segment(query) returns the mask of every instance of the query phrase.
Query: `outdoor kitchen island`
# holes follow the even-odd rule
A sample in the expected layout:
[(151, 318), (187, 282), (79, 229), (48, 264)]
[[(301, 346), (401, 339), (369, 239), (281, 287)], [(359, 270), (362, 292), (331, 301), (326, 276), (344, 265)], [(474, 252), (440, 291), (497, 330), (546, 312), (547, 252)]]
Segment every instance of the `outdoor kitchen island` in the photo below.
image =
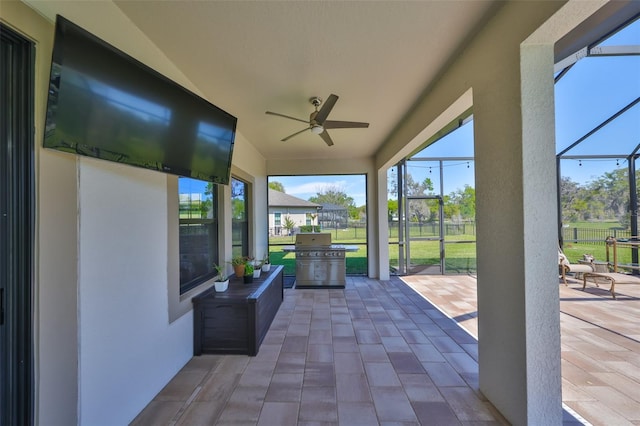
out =
[(295, 246), (287, 246), (282, 249), (286, 252), (294, 252), (296, 257), (296, 267), (295, 288), (345, 288), (346, 282), (346, 263), (345, 258), (346, 252), (357, 251), (358, 246), (331, 244), (331, 233), (298, 233), (296, 237)]

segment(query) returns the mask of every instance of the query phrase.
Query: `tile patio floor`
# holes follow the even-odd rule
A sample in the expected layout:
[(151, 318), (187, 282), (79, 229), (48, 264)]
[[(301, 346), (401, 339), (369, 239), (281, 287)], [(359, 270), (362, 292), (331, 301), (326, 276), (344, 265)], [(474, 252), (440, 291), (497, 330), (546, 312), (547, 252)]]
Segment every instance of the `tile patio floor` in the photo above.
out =
[[(403, 278), (431, 300), (440, 298), (452, 310), (445, 315), (398, 278), (385, 282), (367, 278), (349, 277), (346, 290), (286, 289), (284, 301), (256, 357), (237, 355), (205, 355), (193, 358), (135, 419), (132, 425), (368, 425), (495, 425), (507, 423), (478, 391), (477, 341), (447, 316), (458, 317), (462, 325), (472, 330), (475, 316), (475, 279), (465, 276), (416, 276)], [(620, 334), (606, 338), (603, 326), (589, 326), (575, 317), (569, 308), (563, 308), (562, 320), (563, 334), (563, 370), (572, 376), (563, 380), (565, 402), (587, 419), (592, 414), (610, 413), (602, 422), (590, 419), (593, 424), (639, 424), (638, 400), (627, 395), (638, 387), (638, 328), (626, 327), (635, 333), (632, 341)], [(566, 328), (589, 333), (589, 337), (565, 337)], [(574, 299), (572, 287), (561, 290), (561, 298)], [(565, 410), (565, 424), (576, 424), (576, 420)], [(597, 352), (585, 354), (587, 345), (597, 345)], [(602, 297), (588, 294), (587, 298), (610, 304)], [(621, 296), (615, 305), (618, 309), (626, 296)]]
[[(640, 284), (616, 284), (617, 300), (613, 300), (608, 292), (609, 284), (601, 284), (600, 289), (590, 284), (583, 293), (581, 280), (569, 279), (569, 287), (559, 283), (563, 403), (589, 424), (607, 426), (640, 425)], [(475, 277), (461, 276), (418, 276), (404, 277), (407, 283), (458, 322), (473, 335), (477, 336), (476, 283)]]

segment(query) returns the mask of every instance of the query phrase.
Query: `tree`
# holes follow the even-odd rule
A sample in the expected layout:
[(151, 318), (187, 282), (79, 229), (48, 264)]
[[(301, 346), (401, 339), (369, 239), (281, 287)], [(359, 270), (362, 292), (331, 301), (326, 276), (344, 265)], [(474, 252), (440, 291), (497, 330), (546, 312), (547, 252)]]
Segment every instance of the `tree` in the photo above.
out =
[(288, 216), (284, 216), (282, 225), (285, 230), (286, 228), (288, 236), (289, 235), (291, 235), (293, 230), (296, 226), (295, 222), (291, 217), (287, 215)]
[(393, 217), (397, 217), (398, 213), (398, 201), (394, 199), (389, 199), (388, 202), (388, 220), (390, 223), (393, 219)]
[(578, 184), (567, 177), (562, 177), (560, 183), (560, 199), (563, 222), (573, 222), (583, 220), (606, 220), (617, 219), (626, 229), (630, 225), (629, 202), (628, 169), (622, 168), (605, 173), (593, 181), (583, 185)]
[(600, 203), (608, 210), (610, 214), (617, 218), (618, 220), (625, 228), (629, 226), (630, 220), (628, 211), (629, 201), (628, 169), (618, 169), (611, 172), (605, 172), (604, 175), (589, 185), (591, 199)]
[(348, 219), (349, 218), (357, 220), (359, 217), (359, 212), (352, 197), (348, 196), (343, 188), (337, 185), (328, 185), (317, 192), (316, 196), (310, 197), (309, 201), (319, 204), (334, 204), (343, 207), (346, 211), (346, 217), (344, 217), (342, 221), (334, 221), (334, 226), (338, 226), (337, 223), (343, 221), (345, 226)]
[(475, 204), (476, 199), (475, 194), (475, 189), (466, 183), (463, 189), (458, 189), (449, 195), (444, 197), (444, 210), (445, 216), (453, 220), (457, 218), (461, 220), (474, 220), (476, 211)]
[(275, 181), (273, 181), (268, 183), (268, 188), (284, 193), (286, 192), (284, 186), (281, 182)]
[(414, 181), (411, 174), (407, 174), (405, 181), (406, 194), (404, 195), (411, 196), (430, 195), (434, 195), (433, 191), (434, 187), (432, 180), (429, 178), (425, 178), (422, 182), (418, 182)]
[(208, 182), (204, 193), (206, 198), (201, 202), (200, 206), (200, 210), (201, 218), (212, 218), (213, 214), (212, 209), (213, 205), (214, 183)]
[(353, 198), (347, 195), (344, 189), (337, 185), (328, 185), (323, 188), (317, 192), (316, 196), (310, 197), (309, 200), (314, 203), (321, 204), (325, 203), (338, 205), (347, 208), (351, 207), (355, 207), (355, 203)]

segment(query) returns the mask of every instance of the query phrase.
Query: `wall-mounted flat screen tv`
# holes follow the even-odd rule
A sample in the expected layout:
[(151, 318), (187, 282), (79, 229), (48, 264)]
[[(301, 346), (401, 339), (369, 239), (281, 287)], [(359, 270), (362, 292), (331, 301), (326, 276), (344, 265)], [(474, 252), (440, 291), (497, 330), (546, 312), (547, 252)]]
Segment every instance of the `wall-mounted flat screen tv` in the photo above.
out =
[(44, 147), (222, 184), (229, 184), (233, 148), (237, 119), (231, 115), (88, 32), (61, 16), (57, 16), (48, 97)]

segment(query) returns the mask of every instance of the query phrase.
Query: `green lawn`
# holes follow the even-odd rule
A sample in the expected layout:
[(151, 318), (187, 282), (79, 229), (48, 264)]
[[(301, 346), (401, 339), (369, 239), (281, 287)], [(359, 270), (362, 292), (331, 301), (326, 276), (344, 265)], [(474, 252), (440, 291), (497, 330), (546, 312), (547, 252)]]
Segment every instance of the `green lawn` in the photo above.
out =
[[(367, 249), (363, 228), (356, 229), (350, 228), (346, 230), (331, 230), (332, 242), (336, 244), (346, 244), (357, 245), (359, 249), (357, 252), (346, 252), (346, 261), (347, 275), (363, 275), (367, 273)], [(445, 245), (446, 262), (445, 269), (447, 273), (468, 273), (476, 271), (476, 264), (475, 243), (451, 243)], [(282, 252), (282, 245), (293, 245), (295, 241), (295, 236), (270, 237), (270, 259), (272, 264), (285, 266), (285, 275), (295, 275), (295, 254)], [(439, 246), (437, 241), (411, 241), (411, 248), (412, 263), (424, 265), (439, 264)], [(398, 246), (390, 243), (389, 247), (390, 267), (397, 268), (398, 264)], [(475, 240), (475, 235), (456, 235), (446, 237), (445, 241), (449, 242)]]
[[(449, 235), (445, 237), (445, 273), (475, 273), (477, 268), (476, 259), (476, 243), (455, 243), (455, 241), (475, 241), (475, 235)], [(366, 236), (364, 228), (349, 228), (343, 229), (322, 231), (331, 233), (333, 243), (358, 245), (358, 252), (350, 252), (346, 254), (347, 274), (363, 275), (367, 273), (367, 257)], [(295, 253), (283, 253), (280, 245), (293, 245), (295, 241), (295, 235), (286, 237), (270, 237), (270, 259), (273, 264), (285, 266), (285, 275), (295, 275)], [(563, 250), (572, 263), (576, 263), (586, 254), (591, 254), (599, 261), (606, 261), (606, 249), (603, 241), (583, 243), (566, 242)], [(428, 265), (439, 264), (439, 246), (437, 241), (412, 241), (410, 247), (412, 264)], [(607, 221), (605, 222), (579, 222), (568, 224), (571, 228), (576, 227), (582, 229), (614, 229), (620, 226), (617, 221)], [(398, 268), (398, 244), (389, 244), (389, 263), (391, 268)], [(627, 248), (618, 248), (618, 264), (631, 263), (631, 250)], [(425, 226), (423, 236), (430, 236)]]
[[(606, 261), (606, 246), (603, 241), (602, 243), (566, 243), (563, 248), (563, 251), (570, 261), (572, 263), (578, 263), (579, 260), (583, 259), (583, 254), (588, 254), (593, 255), (596, 261)], [(631, 263), (632, 256), (631, 247), (621, 247), (619, 246), (617, 250), (618, 264), (622, 264)], [(610, 248), (610, 257), (609, 261), (613, 263), (613, 252)]]

